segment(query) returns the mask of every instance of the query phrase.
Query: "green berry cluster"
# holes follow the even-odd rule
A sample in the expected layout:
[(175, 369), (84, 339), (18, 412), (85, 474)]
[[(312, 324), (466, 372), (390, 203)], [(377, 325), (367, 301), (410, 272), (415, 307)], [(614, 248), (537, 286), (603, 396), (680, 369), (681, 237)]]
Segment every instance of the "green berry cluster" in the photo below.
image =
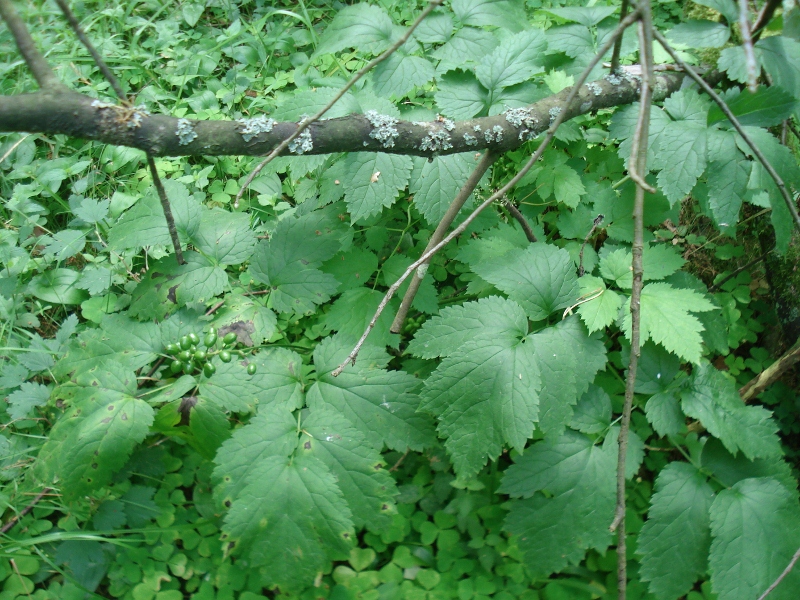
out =
[[(201, 344), (200, 336), (195, 333), (190, 333), (181, 337), (177, 343), (167, 344), (164, 349), (165, 353), (173, 358), (169, 367), (172, 374), (184, 373), (189, 374), (202, 371), (206, 377), (211, 377), (217, 369), (211, 361), (212, 356), (218, 356), (222, 362), (229, 363), (233, 357), (233, 352), (243, 357), (243, 351), (234, 349), (238, 341), (236, 332), (230, 332), (219, 338), (216, 329), (212, 327), (204, 336)], [(256, 371), (256, 365), (252, 363), (247, 366), (247, 373), (252, 376)]]
[(401, 333), (409, 336), (414, 334), (422, 325), (426, 321), (427, 317), (426, 315), (420, 315), (416, 317), (408, 317), (402, 327)]

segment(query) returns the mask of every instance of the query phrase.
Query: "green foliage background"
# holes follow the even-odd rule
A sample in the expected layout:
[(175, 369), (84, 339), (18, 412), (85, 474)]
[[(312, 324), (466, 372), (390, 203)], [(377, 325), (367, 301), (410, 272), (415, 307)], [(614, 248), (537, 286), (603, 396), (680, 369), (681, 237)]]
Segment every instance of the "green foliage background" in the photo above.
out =
[[(558, 131), (556, 142), (511, 193), (540, 240), (532, 245), (503, 207), (488, 210), (433, 260), (402, 334), (388, 332), (398, 299), (379, 321), (357, 363), (333, 378), (388, 288), (416, 258), (477, 160), (470, 154), (417, 158), (379, 153), (281, 157), (260, 174), (237, 208), (231, 204), (255, 158), (158, 158), (188, 264), (177, 265), (161, 208), (140, 152), (55, 136), (18, 134), (1, 136), (0, 318), (2, 323), (0, 497), (8, 520), (47, 485), (47, 494), (0, 539), (0, 600), (101, 597), (140, 600), (295, 598), (367, 599), (587, 599), (616, 597), (616, 559), (608, 526), (614, 513), (617, 439), (629, 350), (633, 184), (625, 176), (637, 106), (574, 118)], [(649, 159), (658, 193), (647, 197), (641, 356), (627, 465), (630, 598), (751, 600), (775, 579), (800, 544), (797, 474), (797, 390), (778, 382), (751, 405), (742, 404), (736, 389), (772, 363), (767, 345), (778, 324), (762, 273), (745, 269), (711, 294), (708, 287), (754, 256), (756, 236), (773, 231), (779, 253), (793, 252), (791, 219), (774, 185), (720, 112), (690, 87), (653, 108)], [(151, 0), (115, 6), (87, 1), (73, 7), (122, 82), (150, 111), (197, 119), (301, 118), (318, 110), (352, 74), (396, 39), (424, 5), (418, 2), (342, 5), (326, 2), (165, 3)], [(524, 106), (569, 86), (615, 25), (616, 5), (562, 6), (560, 2), (453, 0), (423, 23), (413, 39), (343, 98), (329, 117), (370, 110), (404, 120), (466, 119)], [(714, 60), (730, 79), (724, 96), (786, 182), (800, 190), (796, 150), (780, 144), (772, 130), (787, 118), (800, 118), (800, 13), (797, 6), (775, 21), (757, 46), (758, 58), (775, 85), (750, 96), (733, 83), (747, 79), (735, 28), (735, 4), (719, 0), (686, 5), (664, 1), (655, 5), (656, 24), (694, 60)], [(19, 6), (62, 82), (106, 101), (109, 87), (50, 3)], [(4, 28), (0, 33), (0, 91), (9, 95), (34, 89)], [(497, 162), (474, 195), (485, 198), (518, 170), (538, 143), (535, 139)], [(582, 255), (587, 276), (576, 276), (581, 247), (598, 213), (605, 217)], [(792, 599), (800, 584), (797, 571), (772, 594)], [(636, 39), (624, 36), (623, 63), (636, 61)]]

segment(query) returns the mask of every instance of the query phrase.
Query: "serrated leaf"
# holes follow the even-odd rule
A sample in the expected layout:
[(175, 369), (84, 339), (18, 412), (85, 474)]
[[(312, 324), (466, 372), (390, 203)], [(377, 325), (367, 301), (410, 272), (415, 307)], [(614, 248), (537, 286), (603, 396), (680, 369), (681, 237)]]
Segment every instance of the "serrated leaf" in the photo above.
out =
[(433, 64), (423, 57), (403, 54), (399, 51), (393, 54), (386, 60), (375, 67), (372, 80), (375, 93), (380, 96), (401, 98), (416, 87), (422, 86), (433, 79), (435, 75), (435, 70)]
[(687, 415), (698, 420), (734, 454), (739, 450), (750, 459), (778, 456), (782, 453), (777, 435), (777, 425), (771, 418), (771, 412), (760, 406), (746, 406), (740, 398), (734, 381), (707, 363), (697, 366), (690, 380), (690, 387), (681, 393), (681, 401), (683, 412)]
[(589, 52), (594, 53), (595, 49), (594, 37), (587, 26), (576, 24), (558, 26), (548, 29), (546, 33), (547, 37), (547, 42), (549, 50), (555, 50), (563, 52), (573, 58), (580, 56), (585, 53)]
[[(277, 106), (270, 116), (278, 121), (298, 121), (305, 116), (313, 115), (329, 104), (332, 99), (338, 92), (338, 88), (330, 87), (320, 87), (312, 89), (300, 89)], [(353, 94), (347, 92), (325, 115), (326, 119), (336, 118), (360, 111), (358, 103)], [(281, 158), (285, 158), (288, 165), (294, 157), (278, 157), (275, 162), (281, 161)], [(314, 157), (314, 160), (319, 160), (319, 157)]]
[(7, 401), (9, 402), (8, 415), (15, 420), (24, 419), (30, 416), (34, 408), (45, 405), (49, 399), (51, 390), (48, 386), (32, 382), (24, 382), (19, 389), (8, 395)]
[[(427, 314), (433, 314), (437, 313), (439, 309), (436, 288), (435, 288), (431, 277), (426, 277), (422, 280), (411, 307)], [(384, 284), (388, 287), (394, 284), (405, 272), (413, 262), (411, 258), (396, 253), (383, 263), (381, 275)], [(398, 288), (397, 296), (402, 297), (410, 284), (410, 277)]]
[(410, 353), (421, 358), (432, 358), (451, 355), (467, 342), (473, 340), (500, 340), (511, 343), (527, 331), (526, 315), (520, 306), (514, 302), (497, 296), (491, 296), (480, 300), (442, 309), (439, 315), (427, 320), (415, 335), (408, 348)]
[(773, 84), (782, 88), (796, 97), (800, 96), (800, 57), (800, 42), (784, 35), (763, 37), (754, 45), (757, 58), (772, 79)]
[(413, 158), (413, 168), (409, 185), (409, 192), (413, 195), (414, 203), (429, 224), (438, 224), (448, 209), (453, 200), (475, 167), (474, 155), (470, 154), (455, 154), (443, 156), (436, 156), (430, 161), (423, 158)]
[[(108, 242), (111, 249), (122, 250), (157, 245), (171, 245), (171, 239), (161, 205), (155, 190), (151, 188), (136, 204), (121, 216), (111, 228), (108, 235)], [(164, 180), (163, 185), (168, 198), (179, 236), (185, 240), (193, 235), (200, 224), (203, 208), (194, 196), (190, 195), (186, 187), (181, 183), (171, 180)]]
[(589, 548), (605, 549), (610, 541), (609, 525), (613, 517), (615, 498), (616, 449), (595, 446), (587, 436), (568, 430), (554, 443), (540, 442), (533, 445), (506, 470), (499, 492), (523, 499), (510, 502), (510, 510), (505, 520), (505, 529), (518, 536), (517, 543), (525, 558), (527, 566), (536, 574), (544, 576), (563, 570), (568, 564), (577, 564)]
[(247, 260), (253, 252), (256, 242), (255, 234), (250, 227), (250, 216), (245, 213), (233, 213), (219, 209), (203, 211), (200, 225), (192, 237), (191, 242), (199, 252), (219, 265), (237, 265)]
[(668, 465), (660, 472), (656, 481), (656, 492), (652, 498), (647, 520), (639, 535), (638, 554), (642, 556), (640, 573), (643, 580), (649, 582), (649, 591), (660, 599), (674, 599), (687, 593), (706, 570), (708, 551), (711, 543), (709, 510), (714, 500), (714, 491), (703, 476), (691, 464), (674, 462)]
[(80, 231), (72, 229), (65, 229), (55, 233), (51, 236), (43, 238), (44, 246), (43, 254), (59, 262), (71, 257), (82, 251), (86, 243), (85, 234)]
[(724, 486), (729, 488), (738, 482), (746, 479), (762, 477), (770, 477), (775, 479), (797, 496), (796, 489), (797, 483), (791, 467), (781, 455), (762, 459), (749, 460), (740, 454), (735, 456), (728, 451), (720, 440), (710, 437), (704, 445), (700, 457), (701, 467), (710, 473)]
[(471, 72), (452, 71), (439, 78), (438, 89), (434, 95), (436, 104), (443, 114), (455, 119), (469, 119), (478, 115), (486, 114), (489, 102), (489, 95), (486, 89), (482, 86)]
[[(639, 470), (644, 457), (644, 451), (645, 447), (644, 442), (635, 430), (629, 430), (626, 451), (625, 478), (631, 480)], [(618, 441), (620, 429), (618, 425), (613, 425), (603, 441), (603, 446), (610, 451), (618, 452)]]
[(622, 301), (622, 297), (614, 291), (607, 289), (601, 278), (586, 275), (578, 280), (582, 299), (593, 298), (578, 306), (577, 311), (590, 333), (604, 329), (614, 322), (617, 317)]
[[(345, 291), (339, 298), (335, 300), (330, 309), (322, 318), (321, 322), (329, 329), (338, 332), (344, 337), (356, 340), (363, 334), (384, 297), (384, 293), (370, 288), (361, 287)], [(369, 343), (382, 347), (387, 346), (398, 348), (400, 342), (399, 335), (390, 332), (393, 317), (399, 306), (398, 300), (393, 299), (378, 319), (368, 339)]]
[[(663, 244), (648, 245), (643, 248), (643, 281), (650, 281), (663, 279), (678, 271), (686, 262), (675, 250)], [(605, 279), (613, 282), (618, 286), (624, 289), (630, 289), (632, 285), (632, 252), (625, 249), (618, 249), (601, 256), (599, 265), (601, 274)]]
[(522, 3), (516, 0), (454, 0), (451, 7), (457, 19), (464, 25), (481, 26), (496, 26), (516, 32), (523, 28), (523, 24), (527, 22)]
[(591, 385), (588, 390), (579, 400), (573, 410), (573, 415), (569, 425), (572, 428), (584, 433), (592, 434), (604, 432), (611, 424), (612, 410), (610, 397), (603, 389), (595, 385)]
[(150, 265), (150, 269), (133, 291), (129, 314), (142, 319), (162, 319), (167, 315), (190, 302), (199, 302), (209, 300), (224, 291), (228, 279), (224, 269), (211, 263), (207, 258), (195, 252), (184, 252), (185, 264), (179, 265), (174, 255), (168, 256)]
[(506, 38), (500, 44), (491, 54), (482, 59), (475, 72), (480, 83), (491, 92), (525, 81), (543, 70), (540, 61), (547, 44), (544, 32), (539, 29), (530, 29)]
[(524, 328), (518, 331), (515, 339), (475, 340), (466, 342), (441, 363), (425, 382), (420, 408), (435, 415), (439, 421), (438, 430), (443, 437), (458, 476), (467, 479), (478, 473), (488, 460), (499, 456), (505, 443), (521, 451), (538, 419), (538, 393), (541, 383), (532, 340), (524, 337), (527, 327), (526, 323)]
[(589, 7), (567, 6), (568, 7), (548, 8), (544, 10), (565, 20), (579, 23), (587, 27), (591, 27), (599, 23), (614, 13), (617, 9), (613, 6), (593, 6)]
[[(247, 357), (244, 361), (237, 360), (225, 364), (216, 357), (213, 361), (217, 371), (212, 376), (201, 380), (198, 395), (225, 410), (236, 412), (246, 412), (256, 407), (260, 410), (269, 406), (278, 406), (292, 410), (302, 406), (303, 399), (301, 375), (302, 359), (294, 352), (280, 348), (273, 348)], [(244, 363), (256, 365), (256, 372), (252, 375), (246, 374), (246, 367)]]
[[(797, 100), (785, 90), (779, 87), (762, 87), (754, 93), (745, 90), (732, 98), (726, 98), (726, 103), (741, 125), (760, 127), (767, 127), (779, 124), (791, 115), (798, 105)], [(709, 126), (721, 122), (727, 123), (727, 118), (718, 106), (713, 105), (709, 111), (707, 119)]]
[(76, 285), (82, 289), (87, 290), (91, 296), (96, 296), (105, 292), (112, 285), (112, 271), (102, 266), (90, 265), (83, 269), (81, 276)]
[[(795, 495), (773, 478), (754, 478), (743, 480), (720, 492), (710, 508), (712, 541), (709, 559), (712, 589), (721, 600), (743, 600), (757, 597), (773, 583), (786, 567), (800, 543), (800, 512)], [(796, 597), (796, 592), (800, 587), (800, 572), (795, 570), (789, 574), (771, 594), (771, 598), (789, 600)]]
[(499, 44), (499, 40), (492, 32), (472, 27), (462, 27), (444, 44), (432, 52), (432, 56), (441, 61), (437, 68), (440, 73), (454, 68), (458, 68), (470, 63), (476, 63), (495, 49)]
[(432, 427), (429, 418), (415, 412), (421, 403), (416, 393), (420, 381), (403, 371), (387, 371), (380, 368), (364, 366), (357, 362), (356, 367), (349, 367), (336, 378), (330, 374), (348, 355), (354, 342), (340, 336), (326, 338), (314, 351), (314, 363), (319, 377), (307, 392), (307, 404), (313, 410), (334, 410), (343, 415), (359, 431), (363, 434), (371, 446), (379, 450), (385, 445), (392, 449), (404, 451), (407, 447), (419, 451), (433, 442)]
[(657, 177), (659, 187), (672, 204), (681, 199), (691, 191), (700, 175), (706, 170), (706, 129), (692, 123), (683, 121), (674, 121), (663, 129), (659, 135), (658, 161), (653, 164), (654, 168), (661, 168)]
[(664, 391), (655, 394), (649, 398), (645, 406), (645, 410), (646, 418), (653, 428), (660, 436), (664, 437), (677, 434), (685, 430), (685, 417), (680, 407), (679, 399), (674, 391)]
[(94, 224), (102, 221), (108, 215), (110, 204), (110, 200), (96, 200), (92, 198), (82, 198), (80, 206), (73, 209), (74, 214), (87, 223)]
[(353, 521), (356, 527), (366, 526), (375, 532), (389, 525), (389, 516), (394, 510), (394, 497), (397, 493), (394, 480), (384, 468), (384, 463), (379, 453), (367, 443), (363, 435), (342, 416), (332, 411), (313, 411), (302, 423), (302, 428), (307, 437), (301, 438), (301, 452), (316, 457), (327, 466), (336, 478), (353, 516)]
[[(641, 345), (634, 392), (644, 394), (653, 394), (665, 391), (680, 369), (680, 361), (678, 357), (668, 352), (658, 345), (649, 342)], [(627, 363), (627, 359), (623, 357), (623, 362)]]
[(434, 11), (425, 18), (414, 31), (414, 37), (418, 40), (425, 43), (444, 43), (450, 38), (453, 32), (453, 21), (451, 16), (448, 12)]
[(412, 157), (379, 153), (361, 152), (348, 154), (345, 158), (345, 174), (342, 181), (345, 191), (345, 200), (353, 222), (381, 212), (382, 209), (392, 205), (396, 199), (399, 191), (404, 189), (409, 181), (412, 168)]
[(681, 44), (685, 46), (699, 48), (718, 48), (724, 46), (730, 36), (730, 30), (728, 26), (724, 24), (706, 20), (690, 20), (679, 24), (672, 28), (666, 35), (669, 40), (677, 44)]
[(568, 252), (546, 243), (541, 242), (530, 245), (527, 249), (503, 257), (487, 260), (472, 267), (476, 273), (518, 302), (526, 311), (529, 317), (535, 321), (545, 320), (553, 311), (565, 308), (577, 299), (579, 291), (574, 265)]
[[(641, 323), (640, 327), (642, 343), (650, 339), (689, 362), (699, 363), (701, 355), (701, 336), (702, 326), (696, 317), (689, 313), (714, 310), (714, 305), (698, 293), (692, 290), (673, 287), (666, 283), (652, 283), (644, 286), (641, 295)], [(631, 315), (626, 309), (623, 320), (623, 327), (626, 337), (630, 339)]]
[(339, 292), (355, 289), (366, 285), (378, 266), (378, 258), (373, 252), (357, 247), (353, 247), (346, 252), (340, 253), (324, 263), (320, 269), (324, 272), (333, 275), (339, 283)]
[(223, 306), (214, 315), (213, 325), (218, 329), (224, 328), (230, 331), (235, 331), (240, 341), (246, 345), (260, 345), (274, 334), (277, 328), (277, 319), (273, 311), (265, 307), (252, 297), (234, 293), (225, 294)]
[(356, 5), (349, 6), (337, 11), (334, 19), (325, 29), (316, 48), (316, 55), (337, 52), (346, 48), (356, 48), (365, 52), (376, 54), (382, 52), (391, 42), (394, 36), (395, 27), (385, 10), (377, 6), (364, 3), (360, 3)]

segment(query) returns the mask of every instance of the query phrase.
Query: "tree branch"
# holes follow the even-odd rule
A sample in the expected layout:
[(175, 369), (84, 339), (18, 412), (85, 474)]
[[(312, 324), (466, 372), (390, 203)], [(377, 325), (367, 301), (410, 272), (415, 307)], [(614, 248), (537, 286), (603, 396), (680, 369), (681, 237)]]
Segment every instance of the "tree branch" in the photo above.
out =
[[(610, 64), (610, 72), (615, 73), (619, 68), (619, 61), (622, 43), (622, 36), (617, 38), (614, 46)], [(627, 15), (629, 7), (629, 0), (622, 0), (620, 12), (620, 21), (622, 21)]]
[(11, 0), (0, 0), (0, 15), (6, 23), (26, 64), (31, 71), (39, 86), (44, 89), (64, 87), (57, 77), (44, 57), (39, 51), (26, 26), (16, 11)]
[(739, 395), (745, 403), (758, 396), (789, 369), (800, 361), (800, 338), (794, 345), (775, 362), (750, 381), (739, 390)]
[[(424, 252), (427, 252), (437, 245), (443, 238), (465, 203), (477, 186), (480, 180), (499, 155), (488, 150), (484, 155), (465, 183), (459, 191), (428, 242)], [(417, 276), (412, 279), (405, 293), (400, 306), (390, 329), (394, 333), (399, 333), (418, 290), (426, 274), (429, 261), (426, 261), (417, 271)]]
[(782, 4), (782, 0), (768, 0), (763, 6), (757, 17), (752, 29), (753, 34), (752, 39), (754, 43), (758, 41), (766, 26), (772, 18), (776, 9)]
[(741, 125), (727, 105), (701, 77), (687, 64), (677, 54), (662, 34), (655, 29), (652, 34), (673, 59), (703, 90), (720, 108), (742, 138), (751, 149), (753, 153), (771, 176), (778, 188), (790, 213), (798, 231), (800, 231), (800, 216), (792, 198), (781, 178), (757, 146), (744, 131)]
[(589, 240), (605, 217), (603, 214), (598, 214), (596, 218), (593, 221), (592, 227), (585, 237), (580, 249), (579, 256), (579, 263), (578, 276), (583, 277), (585, 273), (584, 266), (583, 267), (584, 259), (584, 250)]
[(528, 223), (526, 218), (514, 204), (509, 199), (504, 199), (504, 203), (507, 209), (520, 225), (527, 239), (531, 243), (536, 243), (537, 239), (532, 229)]
[(183, 257), (179, 238), (168, 198), (159, 176), (157, 170), (153, 157), (147, 154), (147, 162), (155, 188), (159, 197), (175, 252), (178, 264), (186, 264)]
[(751, 30), (749, 19), (749, 10), (747, 0), (738, 0), (739, 16), (739, 24), (743, 47), (745, 55), (745, 59), (747, 70), (747, 78), (748, 88), (751, 93), (755, 93), (758, 85), (757, 81), (759, 72), (754, 52)]
[(270, 153), (250, 174), (242, 185), (235, 198), (234, 207), (238, 207), (240, 199), (255, 177), (263, 168), (278, 156), (313, 123), (322, 118), (344, 95), (355, 83), (376, 66), (388, 58), (403, 45), (407, 42), (413, 32), (432, 10), (441, 5), (444, 0), (431, 0), (428, 5), (400, 38), (385, 51), (362, 68), (340, 89), (327, 105), (310, 118), (302, 120), (295, 131), (274, 149)]
[[(457, 227), (440, 242), (422, 255), (418, 260), (411, 264), (395, 283), (390, 286), (364, 332), (351, 353), (332, 373), (334, 377), (339, 375), (349, 363), (354, 364), (361, 348), (390, 300), (408, 276), (456, 237), (461, 234), (480, 213), (496, 200), (502, 197), (517, 184), (539, 159), (552, 140), (558, 127), (565, 121), (569, 112), (569, 107), (573, 106), (584, 89), (583, 85), (591, 72), (620, 35), (633, 23), (638, 19), (638, 9), (622, 20), (603, 46), (593, 58), (578, 78), (574, 86), (556, 95), (557, 98), (567, 92), (562, 105), (554, 107), (553, 119), (545, 137), (529, 160), (511, 180), (482, 203)], [(616, 77), (621, 80), (628, 80), (625, 78)]]

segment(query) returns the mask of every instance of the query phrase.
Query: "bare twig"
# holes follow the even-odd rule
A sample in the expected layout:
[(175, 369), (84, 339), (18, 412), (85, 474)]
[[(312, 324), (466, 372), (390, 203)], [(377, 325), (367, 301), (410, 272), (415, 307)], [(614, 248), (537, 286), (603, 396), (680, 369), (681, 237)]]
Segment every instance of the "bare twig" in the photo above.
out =
[(537, 239), (526, 218), (512, 202), (506, 198), (504, 201), (505, 206), (513, 217), (517, 220), (526, 236), (527, 240), (531, 243), (536, 243)]
[(261, 170), (287, 148), (291, 142), (301, 135), (311, 124), (317, 121), (340, 100), (349, 89), (366, 74), (376, 66), (388, 58), (398, 49), (407, 42), (413, 32), (422, 21), (436, 8), (442, 4), (443, 0), (430, 0), (428, 5), (400, 38), (379, 56), (372, 60), (354, 75), (337, 93), (329, 103), (314, 115), (301, 121), (294, 133), (282, 141), (249, 175), (235, 197), (234, 207), (238, 207), (241, 198), (245, 191)]
[(125, 93), (116, 77), (97, 51), (84, 32), (74, 14), (65, 0), (55, 0), (76, 35), (87, 50), (107, 81), (111, 86), (120, 102), (124, 103), (127, 101)]
[(581, 74), (557, 113), (540, 145), (528, 161), (511, 180), (482, 203), (457, 227), (440, 242), (425, 252), (418, 260), (411, 264), (395, 283), (390, 286), (364, 332), (351, 353), (331, 374), (337, 377), (348, 364), (354, 364), (360, 350), (388, 303), (401, 285), (418, 267), (425, 263), (437, 252), (465, 230), (474, 219), (486, 208), (513, 188), (539, 159), (553, 138), (557, 129), (564, 120), (569, 106), (576, 97), (591, 72), (620, 35), (633, 23), (638, 19), (639, 11), (637, 10), (621, 21), (603, 46), (593, 58)]
[(768, 0), (763, 6), (758, 15), (752, 29), (752, 39), (754, 43), (758, 41), (766, 26), (772, 18), (776, 9), (782, 4), (782, 0)]
[(658, 30), (654, 30), (653, 35), (674, 60), (700, 87), (720, 108), (742, 138), (752, 150), (753, 154), (761, 163), (774, 181), (791, 215), (796, 227), (800, 232), (800, 215), (784, 182), (758, 147), (745, 132), (738, 120), (726, 104), (702, 78), (687, 64), (677, 54), (662, 34)]
[(757, 80), (759, 72), (754, 52), (750, 23), (748, 13), (749, 12), (747, 0), (738, 0), (739, 14), (739, 23), (743, 46), (745, 54), (745, 59), (747, 72), (748, 88), (751, 93), (755, 93), (758, 85)]
[[(626, 512), (625, 473), (627, 454), (627, 446), (635, 384), (640, 350), (640, 302), (643, 283), (643, 216), (645, 187), (637, 181), (633, 211), (634, 231), (632, 249), (632, 263), (633, 277), (630, 310), (631, 314), (631, 344), (629, 364), (626, 382), (625, 397), (618, 440), (618, 458), (616, 479), (617, 487), (616, 512), (609, 530), (617, 532), (617, 564), (618, 600), (625, 600), (627, 589), (627, 556), (625, 516)], [(639, 117), (632, 145), (630, 164), (636, 166), (636, 173), (646, 173), (648, 140), (653, 85), (654, 81), (652, 23), (649, 0), (640, 0), (637, 6), (640, 14), (639, 31), (640, 61), (642, 65), (642, 80)]]
[(409, 453), (411, 449), (407, 447), (406, 451), (403, 454), (396, 462), (392, 467), (387, 470), (390, 472), (395, 472), (401, 465)]
[(791, 121), (786, 120), (786, 124), (789, 130), (794, 134), (796, 138), (800, 141), (800, 132), (791, 122)]
[[(610, 66), (610, 72), (615, 74), (619, 67), (619, 63), (622, 41), (622, 36), (619, 36), (616, 40), (614, 46)], [(620, 11), (620, 21), (624, 20), (627, 15), (629, 4), (629, 0), (622, 0), (622, 3)]]
[(750, 261), (744, 265), (738, 268), (717, 283), (712, 285), (708, 290), (709, 293), (713, 293), (719, 290), (723, 285), (743, 271), (748, 269), (758, 263), (764, 260), (773, 250), (770, 250)]
[(161, 203), (176, 256), (178, 264), (186, 264), (183, 257), (179, 238), (168, 198), (159, 176), (157, 170), (153, 157), (147, 153), (147, 161), (150, 172)]
[(593, 224), (590, 230), (585, 237), (580, 249), (579, 256), (579, 277), (583, 277), (585, 273), (583, 264), (584, 260), (584, 250), (589, 240), (593, 234), (604, 218), (604, 214), (598, 214), (596, 218), (593, 220)]
[(35, 496), (33, 500), (16, 515), (13, 517), (0, 528), (0, 535), (5, 534), (10, 530), (41, 501), (42, 498), (50, 492), (53, 488), (45, 487), (40, 493)]
[[(425, 252), (437, 245), (443, 238), (465, 203), (477, 186), (480, 180), (499, 155), (487, 150), (454, 199), (432, 235), (426, 247)], [(404, 295), (399, 309), (391, 326), (390, 331), (394, 333), (400, 332), (417, 292), (426, 273), (427, 261), (417, 272), (417, 276), (412, 279)]]
[(776, 361), (749, 382), (739, 390), (740, 396), (744, 402), (747, 402), (760, 394), (773, 383), (789, 369), (800, 361), (800, 339), (793, 346)]
[(800, 548), (798, 548), (787, 566), (784, 570), (772, 584), (767, 589), (757, 600), (764, 600), (783, 580), (792, 570), (800, 558)]
[(48, 63), (36, 46), (26, 26), (16, 11), (11, 0), (0, 0), (0, 15), (6, 23), (26, 64), (31, 71), (39, 86), (43, 89), (65, 87), (58, 79)]

